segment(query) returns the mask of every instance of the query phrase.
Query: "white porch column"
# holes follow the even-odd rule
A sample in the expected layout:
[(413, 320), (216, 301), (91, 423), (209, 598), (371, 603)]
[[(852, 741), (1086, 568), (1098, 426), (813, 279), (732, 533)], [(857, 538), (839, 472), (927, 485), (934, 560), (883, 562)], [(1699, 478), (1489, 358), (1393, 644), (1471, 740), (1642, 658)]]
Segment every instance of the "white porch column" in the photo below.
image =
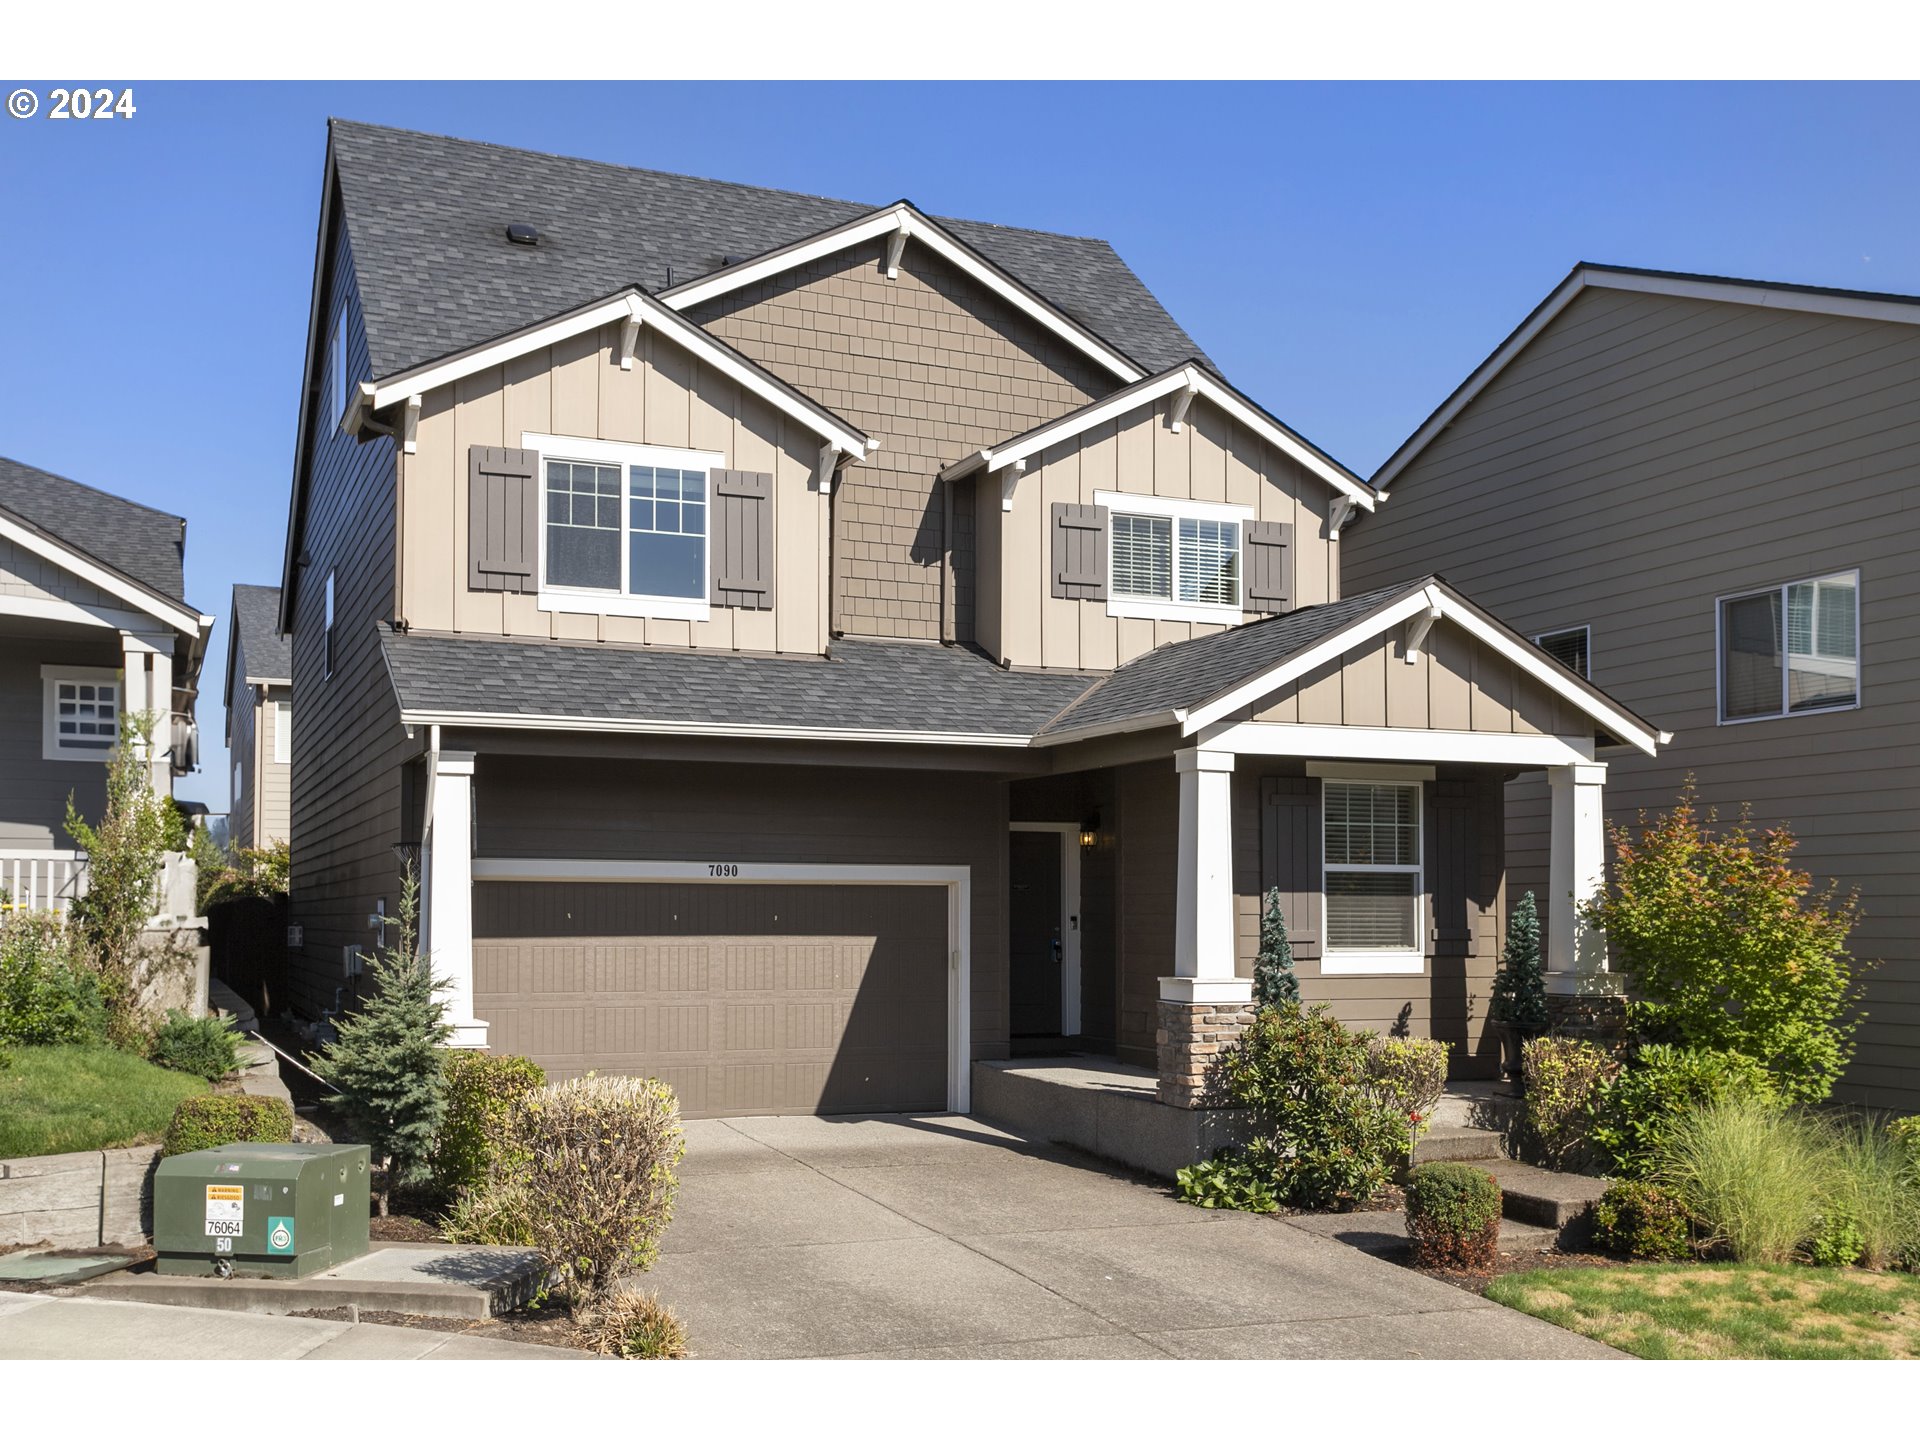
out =
[(447, 983), (440, 996), (447, 1002), (446, 1018), (454, 1031), (450, 1044), (458, 1048), (487, 1048), (489, 1025), (473, 1016), (472, 847), (471, 841), (473, 753), (434, 750), (427, 758), (432, 770), (425, 842), (423, 923), (425, 942), (435, 974)]
[(1179, 780), (1178, 855), (1174, 975), (1160, 979), (1160, 998), (1191, 1004), (1241, 1003), (1251, 999), (1251, 981), (1236, 976), (1232, 871), (1231, 785), (1234, 757), (1231, 752), (1193, 749), (1177, 752), (1174, 758)]
[(122, 738), (138, 745), (144, 743), (144, 737), (129, 734), (126, 717), (149, 709), (148, 657), (152, 650), (150, 643), (139, 635), (122, 631), (121, 635), (123, 650), (123, 677), (120, 714), (121, 718), (120, 730)]
[(170, 649), (156, 649), (149, 657), (151, 669), (148, 705), (154, 715), (149, 752), (153, 788), (156, 794), (166, 796), (171, 794), (172, 778), (171, 755), (173, 678), (173, 657)]
[(1551, 803), (1547, 981), (1548, 991), (1565, 994), (1611, 993), (1615, 980), (1607, 971), (1605, 938), (1578, 918), (1578, 907), (1600, 896), (1604, 885), (1605, 840), (1603, 806), (1606, 765), (1599, 763), (1578, 763), (1549, 768)]

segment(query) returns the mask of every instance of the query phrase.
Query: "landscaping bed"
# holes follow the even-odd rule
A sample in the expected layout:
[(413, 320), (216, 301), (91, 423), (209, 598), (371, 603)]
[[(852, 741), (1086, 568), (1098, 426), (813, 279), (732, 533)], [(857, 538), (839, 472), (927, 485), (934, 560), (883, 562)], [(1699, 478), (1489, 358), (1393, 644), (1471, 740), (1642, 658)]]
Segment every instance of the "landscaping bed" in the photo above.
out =
[(1920, 1276), (1850, 1269), (1730, 1264), (1632, 1265), (1615, 1262), (1531, 1268), (1497, 1277), (1483, 1287), (1489, 1298), (1645, 1359), (1920, 1359)]
[(204, 1080), (158, 1066), (127, 1052), (99, 1046), (24, 1046), (10, 1052), (11, 1064), (0, 1072), (0, 1157), (24, 1158), (100, 1149), (115, 1149), (159, 1141), (179, 1101), (209, 1089)]

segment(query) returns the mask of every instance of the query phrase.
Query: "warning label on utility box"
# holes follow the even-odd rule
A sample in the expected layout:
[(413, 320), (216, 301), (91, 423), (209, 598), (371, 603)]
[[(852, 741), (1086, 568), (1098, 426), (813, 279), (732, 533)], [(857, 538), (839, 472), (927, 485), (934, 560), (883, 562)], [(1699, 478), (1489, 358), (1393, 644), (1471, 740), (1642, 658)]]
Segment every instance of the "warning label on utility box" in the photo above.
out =
[(207, 1185), (205, 1189), (205, 1232), (206, 1236), (235, 1237), (241, 1236), (244, 1226), (244, 1187), (239, 1185)]

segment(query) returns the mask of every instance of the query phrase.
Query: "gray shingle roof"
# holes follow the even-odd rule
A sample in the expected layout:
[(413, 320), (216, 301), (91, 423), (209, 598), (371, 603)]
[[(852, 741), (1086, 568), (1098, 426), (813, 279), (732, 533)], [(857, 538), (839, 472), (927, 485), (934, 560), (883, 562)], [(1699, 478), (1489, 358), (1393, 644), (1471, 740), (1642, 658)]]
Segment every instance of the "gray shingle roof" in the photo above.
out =
[(1159, 647), (1111, 673), (1043, 729), (1042, 735), (1057, 736), (1089, 728), (1152, 719), (1178, 709), (1189, 709), (1309, 647), (1351, 623), (1430, 583), (1433, 577), (1424, 576), (1388, 588), (1251, 622), (1203, 637)]
[(245, 664), (237, 673), (243, 679), (249, 675), (265, 679), (291, 680), (292, 671), (291, 641), (278, 632), (278, 614), (281, 592), (278, 586), (236, 584), (233, 588), (234, 632), (229, 641)]
[[(330, 131), (375, 378), (387, 376), (514, 331), (636, 283), (650, 292), (691, 280), (721, 267), (725, 256), (752, 256), (802, 240), (880, 207), (526, 151), (335, 119)], [(1200, 354), (1199, 349), (1105, 241), (942, 218), (951, 232), (1151, 372)], [(510, 245), (503, 231), (512, 222), (531, 222), (542, 234), (537, 248)]]
[(933, 645), (864, 640), (835, 642), (831, 659), (817, 659), (638, 649), (550, 642), (525, 643), (382, 629), (382, 644), (402, 710), (411, 713), (466, 713), (807, 728), (858, 729), (928, 733), (1029, 736), (1091, 683), (1091, 677), (1005, 671), (976, 652)]
[(84, 554), (172, 600), (184, 603), (183, 561), (184, 520), (175, 516), (0, 456), (0, 506)]

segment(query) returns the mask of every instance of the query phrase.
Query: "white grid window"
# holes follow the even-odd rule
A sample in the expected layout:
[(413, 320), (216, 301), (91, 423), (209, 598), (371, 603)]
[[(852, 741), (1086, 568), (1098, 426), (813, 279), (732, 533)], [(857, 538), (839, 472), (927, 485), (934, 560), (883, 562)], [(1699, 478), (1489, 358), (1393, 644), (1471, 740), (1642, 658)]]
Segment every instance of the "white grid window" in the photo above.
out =
[(1172, 568), (1171, 518), (1117, 514), (1112, 517), (1111, 544), (1112, 589), (1118, 595), (1150, 599), (1171, 599), (1173, 591)]
[(1788, 584), (1719, 600), (1719, 645), (1720, 719), (1725, 723), (1856, 707), (1860, 703), (1858, 572), (1846, 572)]
[(1329, 780), (1323, 782), (1324, 905), (1326, 953), (1331, 958), (1416, 960), (1421, 953), (1419, 926), (1421, 898), (1420, 784)]
[(1095, 503), (1109, 509), (1109, 611), (1110, 615), (1234, 623), (1241, 604), (1241, 526), (1253, 513), (1247, 507), (1096, 491)]
[(118, 742), (122, 695), (117, 671), (47, 667), (42, 671), (45, 696), (43, 739), (43, 758), (104, 761), (110, 757)]

